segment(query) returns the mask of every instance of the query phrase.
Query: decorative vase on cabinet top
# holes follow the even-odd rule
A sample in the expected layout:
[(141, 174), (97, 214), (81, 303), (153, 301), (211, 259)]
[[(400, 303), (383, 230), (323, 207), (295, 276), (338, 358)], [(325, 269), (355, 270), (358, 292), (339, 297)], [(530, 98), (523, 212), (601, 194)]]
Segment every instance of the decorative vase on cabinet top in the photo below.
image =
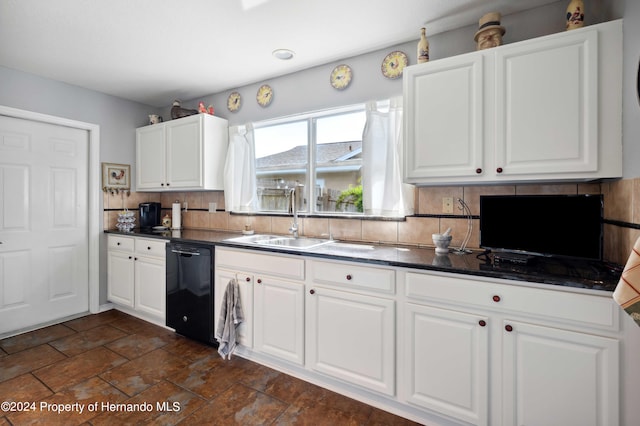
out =
[(567, 7), (566, 14), (566, 30), (570, 30), (579, 28), (583, 27), (584, 23), (584, 4), (583, 0), (571, 0)]
[(421, 27), (421, 37), (418, 43), (417, 48), (417, 63), (424, 63), (429, 61), (429, 43), (426, 37), (426, 29)]

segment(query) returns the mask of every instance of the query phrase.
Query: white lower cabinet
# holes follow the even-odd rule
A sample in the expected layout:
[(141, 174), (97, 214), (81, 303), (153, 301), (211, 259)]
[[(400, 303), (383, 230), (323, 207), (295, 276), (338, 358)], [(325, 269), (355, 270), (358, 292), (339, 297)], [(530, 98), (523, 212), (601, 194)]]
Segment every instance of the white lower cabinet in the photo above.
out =
[(108, 292), (107, 297), (109, 301), (123, 306), (134, 307), (134, 276), (133, 253), (118, 251), (109, 249), (108, 254), (108, 273)]
[(134, 277), (135, 289), (134, 308), (139, 311), (145, 312), (164, 319), (166, 311), (166, 262), (164, 257), (160, 258), (141, 256), (135, 257)]
[(488, 415), (489, 375), (489, 337), (488, 316), (408, 303), (405, 306), (405, 356), (404, 363), (406, 375), (407, 398), (410, 403), (477, 425), (487, 425)]
[(563, 425), (602, 426), (619, 424), (618, 385), (619, 352), (617, 339), (541, 326), (506, 319), (503, 323), (502, 370), (502, 396), (503, 412), (502, 425)]
[(254, 302), (255, 350), (300, 365), (304, 365), (304, 283), (287, 281), (264, 275), (258, 275), (254, 289)]
[(166, 260), (165, 247), (168, 240), (152, 239), (114, 235), (108, 235), (107, 269), (107, 297), (109, 301), (125, 308), (130, 308), (131, 312), (153, 320), (164, 325), (166, 314)]
[(228, 282), (232, 279), (237, 279), (240, 287), (240, 296), (245, 318), (244, 322), (238, 329), (239, 343), (246, 348), (297, 364), (304, 364), (304, 259), (265, 254), (251, 251), (216, 247), (215, 315), (216, 327), (219, 319), (220, 305)]
[(391, 293), (385, 297), (369, 294), (382, 288), (387, 292), (395, 290), (394, 271), (390, 269), (383, 269), (336, 262), (312, 261), (312, 281), (306, 296), (307, 308), (307, 331), (308, 365), (311, 369), (347, 382), (387, 395), (395, 395), (395, 299)]
[(405, 276), (406, 293), (404, 346), (405, 360), (405, 394), (407, 402), (476, 425), (583, 425), (602, 426), (619, 424), (619, 348), (617, 311), (612, 300), (607, 297), (476, 281), (471, 279), (408, 272)]
[[(621, 424), (620, 359), (628, 357), (622, 338), (619, 310), (609, 295), (578, 293), (548, 286), (533, 287), (520, 282), (381, 266), (373, 264), (256, 251), (217, 246), (216, 251), (216, 322), (227, 283), (236, 278), (239, 283), (246, 322), (239, 328), (240, 355), (425, 424), (497, 426), (536, 425), (607, 426)], [(124, 288), (110, 286), (110, 297), (128, 301), (131, 297)], [(109, 254), (111, 269), (128, 259), (115, 252)], [(127, 273), (113, 274), (126, 283)]]

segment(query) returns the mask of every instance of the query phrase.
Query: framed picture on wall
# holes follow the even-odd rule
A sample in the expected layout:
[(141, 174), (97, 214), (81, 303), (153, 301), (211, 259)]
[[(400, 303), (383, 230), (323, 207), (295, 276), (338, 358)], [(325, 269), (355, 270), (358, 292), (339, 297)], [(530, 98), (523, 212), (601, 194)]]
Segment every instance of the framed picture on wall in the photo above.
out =
[(110, 163), (102, 163), (102, 179), (103, 191), (109, 192), (130, 191), (130, 165)]

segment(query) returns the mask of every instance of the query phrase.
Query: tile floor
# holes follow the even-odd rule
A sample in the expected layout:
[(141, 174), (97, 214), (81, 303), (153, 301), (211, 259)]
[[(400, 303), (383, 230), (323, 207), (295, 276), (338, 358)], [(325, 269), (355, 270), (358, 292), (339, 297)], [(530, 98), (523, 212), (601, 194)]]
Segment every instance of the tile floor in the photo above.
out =
[(0, 426), (40, 424), (53, 425), (118, 425), (130, 424), (206, 425), (411, 425), (415, 423), (236, 356), (224, 362), (214, 349), (113, 309), (97, 315), (91, 315), (6, 339), (0, 341), (0, 401), (14, 402), (8, 409), (3, 405), (0, 411)]

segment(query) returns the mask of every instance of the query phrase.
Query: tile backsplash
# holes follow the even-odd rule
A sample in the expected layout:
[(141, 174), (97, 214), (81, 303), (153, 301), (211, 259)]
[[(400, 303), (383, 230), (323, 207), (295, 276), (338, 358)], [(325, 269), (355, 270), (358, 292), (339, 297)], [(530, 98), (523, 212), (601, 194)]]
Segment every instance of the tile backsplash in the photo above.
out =
[[(301, 217), (300, 235), (322, 237), (330, 236), (342, 240), (389, 243), (432, 247), (431, 234), (444, 231), (451, 226), (453, 239), (450, 247), (460, 247), (467, 232), (468, 222), (456, 199), (461, 198), (468, 205), (473, 216), (478, 217), (480, 195), (571, 194), (604, 194), (604, 217), (609, 222), (604, 225), (604, 254), (605, 260), (621, 264), (625, 263), (635, 241), (640, 235), (640, 193), (640, 177), (603, 183), (502, 185), (492, 186), (457, 186), (415, 187), (416, 214), (401, 221), (352, 218)], [(186, 203), (187, 209), (183, 213), (182, 223), (185, 228), (209, 229), (239, 232), (247, 227), (261, 233), (287, 234), (291, 223), (291, 217), (275, 215), (235, 215), (224, 211), (224, 194), (220, 191), (201, 192), (134, 192), (130, 194), (104, 194), (104, 229), (115, 229), (118, 211), (125, 208), (136, 210), (139, 203), (151, 201), (162, 203), (163, 215), (169, 212), (174, 201)], [(479, 220), (473, 218), (471, 238), (466, 247), (479, 249)], [(453, 213), (443, 213), (443, 198), (453, 198)], [(209, 202), (216, 202), (218, 210), (214, 213), (208, 211)]]

